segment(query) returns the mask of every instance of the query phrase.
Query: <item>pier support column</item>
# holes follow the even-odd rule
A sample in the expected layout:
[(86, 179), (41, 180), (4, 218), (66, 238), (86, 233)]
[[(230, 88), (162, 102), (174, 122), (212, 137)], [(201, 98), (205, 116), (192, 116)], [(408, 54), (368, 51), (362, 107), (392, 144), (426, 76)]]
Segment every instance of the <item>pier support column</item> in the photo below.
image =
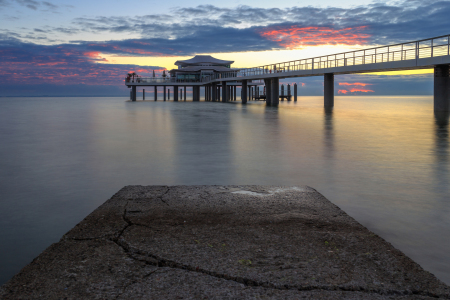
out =
[(200, 86), (194, 86), (192, 87), (193, 91), (193, 101), (197, 102), (200, 101)]
[(281, 87), (281, 97), (282, 95), (281, 101), (284, 101), (284, 84), (282, 84)]
[(237, 86), (234, 86), (234, 101), (238, 100), (237, 99), (237, 94), (236, 96), (237, 92)]
[(222, 81), (222, 102), (227, 102), (228, 99), (227, 94), (228, 90), (227, 89), (227, 85), (225, 81)]
[(132, 86), (132, 101), (136, 101), (136, 86)]
[(163, 96), (163, 100), (166, 101), (166, 86), (163, 86), (164, 90), (163, 88), (164, 91)]
[(217, 84), (215, 83), (213, 83), (211, 87), (211, 99), (214, 103), (216, 101), (217, 97)]
[(178, 101), (178, 95), (179, 97), (178, 88), (177, 86), (174, 86), (174, 101)]
[(270, 106), (272, 102), (272, 88), (271, 79), (264, 79), (266, 90), (266, 105)]
[(187, 98), (186, 94), (186, 90), (187, 88), (185, 85), (184, 87), (184, 100), (185, 102)]
[(272, 78), (271, 82), (272, 84), (272, 93), (271, 106), (278, 106), (279, 102), (279, 78)]
[(243, 80), (242, 82), (241, 95), (241, 100), (243, 104), (246, 104), (247, 102), (247, 80)]
[(291, 91), (291, 85), (289, 84), (287, 84), (287, 100), (290, 101), (292, 100), (291, 97), (292, 96)]
[(334, 74), (332, 73), (328, 73), (324, 74), (324, 107), (327, 108), (333, 108), (334, 106)]
[(449, 65), (437, 65), (434, 69), (434, 112), (450, 112), (450, 88)]
[(143, 101), (145, 101), (145, 89), (143, 89)]
[(154, 86), (154, 101), (157, 101), (157, 86)]
[(295, 83), (294, 86), (294, 102), (298, 101), (297, 100), (297, 83)]

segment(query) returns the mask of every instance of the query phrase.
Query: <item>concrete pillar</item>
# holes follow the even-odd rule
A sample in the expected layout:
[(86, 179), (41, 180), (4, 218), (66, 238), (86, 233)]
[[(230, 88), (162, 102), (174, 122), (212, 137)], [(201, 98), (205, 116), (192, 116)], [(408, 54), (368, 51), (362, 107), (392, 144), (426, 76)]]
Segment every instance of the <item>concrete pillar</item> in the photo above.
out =
[(193, 101), (197, 101), (196, 102), (200, 101), (200, 86), (194, 86), (192, 87), (193, 91)]
[(247, 80), (243, 80), (242, 83), (241, 96), (241, 100), (243, 104), (246, 104), (247, 102)]
[(296, 103), (297, 99), (297, 85), (295, 82), (294, 87), (294, 100)]
[(170, 88), (167, 89), (168, 95), (168, 100), (170, 100)]
[(174, 101), (178, 101), (178, 97), (179, 97), (178, 93), (178, 89), (177, 86), (174, 86)]
[(166, 101), (166, 86), (164, 86), (164, 94), (163, 92), (164, 98), (163, 96), (164, 99), (162, 100)]
[(184, 86), (184, 101), (186, 101), (186, 96), (187, 98), (186, 93), (186, 86)]
[(237, 86), (234, 86), (234, 101), (238, 100), (237, 99), (237, 94), (236, 96), (237, 92)]
[(222, 81), (222, 102), (227, 102), (228, 98), (227, 95), (228, 90), (227, 89), (227, 85), (225, 81)]
[(133, 97), (133, 93), (131, 88), (130, 90), (130, 101), (132, 101)]
[(271, 79), (264, 79), (266, 90), (266, 105), (270, 106), (272, 102), (272, 88)]
[(450, 112), (450, 84), (449, 69), (449, 65), (437, 65), (434, 69), (434, 112)]
[(145, 89), (143, 89), (143, 101), (145, 101)]
[(221, 86), (218, 86), (217, 91), (217, 101), (219, 101), (220, 103), (221, 99)]
[(272, 83), (271, 86), (272, 97), (271, 102), (271, 106), (278, 106), (279, 102), (279, 78), (272, 78), (271, 83)]
[(157, 101), (157, 86), (154, 86), (154, 101)]
[[(281, 87), (281, 96), (284, 96), (284, 84), (282, 84)], [(282, 101), (284, 101), (284, 98), (281, 98)]]
[(183, 90), (181, 87), (179, 90), (179, 94), (180, 100), (183, 100)]
[(132, 101), (136, 101), (136, 86), (132, 86)]
[(334, 74), (332, 73), (328, 73), (324, 74), (324, 107), (326, 108), (330, 108), (334, 107)]
[(217, 84), (215, 83), (214, 82), (211, 86), (211, 101), (214, 101), (215, 103), (217, 96)]

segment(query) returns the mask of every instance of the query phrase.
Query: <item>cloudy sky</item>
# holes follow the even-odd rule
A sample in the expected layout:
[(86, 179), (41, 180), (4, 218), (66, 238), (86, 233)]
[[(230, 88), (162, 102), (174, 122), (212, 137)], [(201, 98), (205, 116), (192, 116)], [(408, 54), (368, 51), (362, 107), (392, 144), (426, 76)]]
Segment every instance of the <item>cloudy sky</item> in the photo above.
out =
[[(209, 54), (221, 59), (234, 60), (233, 67), (249, 67), (401, 42), (450, 34), (450, 1), (414, 0), (399, 1), (333, 0), (299, 1), (242, 1), (236, 0), (217, 2), (199, 0), (183, 1), (176, 0), (158, 1), (142, 0), (126, 1), (102, 0), (92, 1), (82, 0), (74, 1), (0, 0), (0, 96), (15, 95), (119, 95), (127, 91), (123, 84), (123, 77), (132, 70), (144, 77), (155, 70), (158, 75), (164, 69), (172, 69), (176, 60), (185, 59), (197, 54)], [(411, 72), (362, 75), (342, 75), (336, 77), (336, 92), (344, 94), (432, 94), (432, 76), (429, 70), (419, 72)], [(322, 77), (299, 78), (304, 93), (314, 95), (323, 93)]]

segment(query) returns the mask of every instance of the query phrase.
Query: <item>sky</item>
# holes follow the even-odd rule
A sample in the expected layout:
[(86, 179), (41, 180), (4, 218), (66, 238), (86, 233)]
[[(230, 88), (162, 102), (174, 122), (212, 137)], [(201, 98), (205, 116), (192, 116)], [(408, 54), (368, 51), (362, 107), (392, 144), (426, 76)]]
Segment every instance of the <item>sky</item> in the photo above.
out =
[[(299, 59), (415, 40), (450, 34), (450, 1), (414, 0), (386, 1), (349, 0), (337, 1), (325, 0), (307, 1), (242, 1), (236, 0), (217, 2), (199, 0), (183, 1), (176, 0), (158, 1), (142, 0), (126, 1), (102, 0), (92, 1), (80, 0), (76, 1), (0, 0), (0, 96), (120, 96), (128, 93), (123, 81), (128, 72), (135, 72), (143, 77), (150, 76), (154, 69), (158, 76), (166, 69), (172, 69), (176, 60), (189, 58), (197, 54), (211, 55), (217, 58), (236, 61), (231, 67), (241, 68)], [(339, 75), (335, 77), (336, 93), (344, 95), (432, 94), (432, 69), (412, 72), (399, 72), (355, 75)], [(309, 77), (285, 80), (284, 83), (298, 82), (301, 87), (299, 93), (306, 95), (323, 95), (323, 77)]]

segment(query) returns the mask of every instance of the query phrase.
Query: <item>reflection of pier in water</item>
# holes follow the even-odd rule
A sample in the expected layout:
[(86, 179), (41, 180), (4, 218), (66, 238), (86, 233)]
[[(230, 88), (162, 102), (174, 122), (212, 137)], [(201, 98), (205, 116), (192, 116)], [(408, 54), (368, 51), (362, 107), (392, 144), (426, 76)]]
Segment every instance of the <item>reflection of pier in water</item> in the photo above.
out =
[[(136, 87), (141, 86), (154, 86), (155, 92), (155, 100), (157, 100), (157, 86), (173, 86), (174, 101), (178, 101), (179, 95), (178, 87), (192, 86), (193, 100), (200, 101), (200, 88), (204, 88), (205, 101), (216, 101), (227, 102), (236, 100), (237, 86), (241, 87), (241, 100), (243, 104), (250, 100), (265, 100), (268, 106), (278, 106), (280, 99), (291, 100), (290, 85), (288, 85), (286, 96), (284, 92), (284, 86), (280, 89), (279, 79), (299, 77), (324, 76), (324, 106), (331, 109), (334, 105), (334, 75), (347, 74), (434, 68), (434, 111), (450, 111), (450, 80), (449, 76), (450, 54), (450, 35), (446, 35), (427, 39), (342, 53), (242, 69), (232, 69), (228, 66), (233, 61), (223, 61), (208, 56), (212, 63), (208, 64), (211, 72), (194, 78), (177, 76), (172, 75), (187, 70), (197, 70), (201, 67), (203, 73), (206, 65), (199, 63), (204, 56), (197, 56), (189, 60), (176, 62), (177, 65), (197, 62), (197, 69), (192, 66), (171, 70), (171, 77), (157, 78), (140, 78), (134, 79), (126, 78), (125, 84), (132, 88), (131, 97), (132, 101), (136, 101)], [(297, 88), (294, 84), (294, 102), (297, 97)], [(264, 84), (264, 93), (260, 94), (259, 89)]]

